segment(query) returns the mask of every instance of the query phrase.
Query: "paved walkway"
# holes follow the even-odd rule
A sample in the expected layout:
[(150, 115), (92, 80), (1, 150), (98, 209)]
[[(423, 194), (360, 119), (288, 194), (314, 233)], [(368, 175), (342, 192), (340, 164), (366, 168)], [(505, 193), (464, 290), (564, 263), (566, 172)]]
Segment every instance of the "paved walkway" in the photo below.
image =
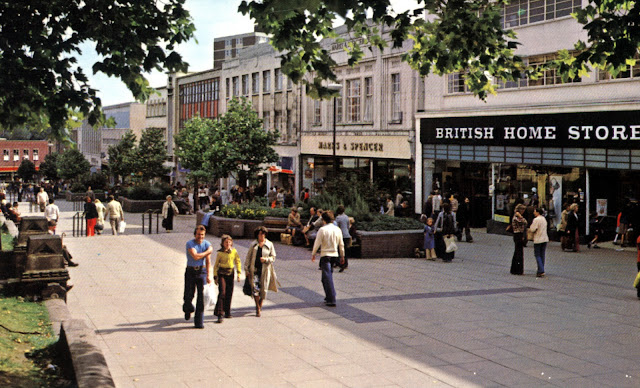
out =
[[(562, 253), (557, 242), (548, 247), (547, 278), (536, 278), (532, 247), (526, 248), (525, 276), (509, 275), (512, 238), (474, 231), (475, 244), (461, 243), (453, 263), (433, 262), (422, 259), (394, 259), (352, 260), (348, 270), (334, 275), (339, 302), (336, 308), (324, 307), (318, 265), (310, 262), (310, 252), (303, 248), (275, 244), (278, 255), (275, 265), (282, 286), (279, 293), (270, 293), (261, 318), (256, 318), (252, 301), (241, 293), (241, 284), (236, 285), (232, 308), (233, 318), (216, 325), (211, 309), (205, 313), (205, 330), (194, 330), (192, 321), (186, 323), (181, 310), (186, 241), (193, 236), (194, 216), (178, 216), (175, 233), (167, 234), (82, 237), (64, 239), (79, 266), (70, 269), (75, 286), (67, 298), (73, 317), (85, 319), (94, 326), (117, 387), (293, 387), (368, 387), (372, 386), (431, 387), (640, 387), (640, 303), (631, 284), (636, 273), (635, 251), (616, 252), (612, 249), (586, 250), (580, 253)], [(243, 262), (250, 240), (235, 240)], [(61, 229), (70, 228), (71, 212), (64, 212)], [(127, 220), (133, 228), (139, 216), (127, 215)], [(219, 238), (206, 236), (217, 247)]]

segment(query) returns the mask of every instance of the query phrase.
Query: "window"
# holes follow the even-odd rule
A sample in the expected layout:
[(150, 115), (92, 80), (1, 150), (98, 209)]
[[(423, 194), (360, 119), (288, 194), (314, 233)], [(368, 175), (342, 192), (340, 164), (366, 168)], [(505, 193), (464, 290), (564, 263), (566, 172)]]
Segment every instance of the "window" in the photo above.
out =
[(267, 71), (263, 71), (263, 93), (268, 93), (272, 90), (270, 90), (271, 85), (270, 70), (265, 70)]
[(225, 51), (225, 58), (231, 58), (232, 56), (232, 50), (228, 49), (226, 50)]
[(29, 151), (28, 149), (24, 149), (23, 152), (23, 159), (29, 159)]
[(366, 77), (364, 80), (365, 97), (364, 102), (364, 109), (363, 122), (373, 122), (373, 111), (372, 113), (373, 105), (373, 81), (372, 77)]
[(37, 149), (33, 149), (33, 159), (34, 161), (38, 161), (39, 159), (39, 150)]
[(5, 161), (9, 161), (10, 159), (9, 154), (9, 150), (5, 149), (4, 151), (3, 149), (3, 160)]
[(280, 110), (275, 110), (274, 113), (274, 129), (282, 132), (283, 127), (282, 124), (282, 118), (283, 120), (282, 111)]
[(287, 77), (287, 89), (290, 90), (292, 89), (293, 85), (293, 83), (291, 79)]
[[(548, 70), (544, 70), (538, 79), (534, 80), (532, 79), (528, 79), (527, 86), (537, 86), (548, 85), (563, 84), (561, 76), (557, 73), (556, 69), (550, 69)], [(544, 55), (532, 56), (527, 58), (529, 65), (540, 66), (546, 63), (557, 59), (557, 54), (548, 54)], [(571, 80), (568, 81), (569, 83), (574, 82), (581, 82), (581, 78), (579, 76)]]
[(230, 79), (228, 78), (226, 78), (226, 98), (229, 99), (231, 94)]
[(547, 20), (551, 20), (569, 15), (574, 12), (580, 9), (581, 5), (581, 0), (512, 0), (509, 4), (505, 5), (502, 10), (502, 20), (503, 28), (509, 28)]
[(274, 70), (275, 82), (275, 91), (281, 91), (283, 87), (283, 78), (282, 73), (280, 68)]
[(247, 73), (246, 75), (242, 75), (242, 93), (244, 96), (248, 96), (249, 94), (249, 87), (250, 89), (249, 80), (249, 76)]
[(448, 93), (461, 93), (468, 92), (465, 82), (465, 73), (457, 72), (448, 74), (448, 82), (447, 89)]
[(401, 100), (400, 87), (401, 87), (400, 80), (400, 74), (391, 74), (391, 117), (394, 122), (402, 122)]
[(270, 127), (270, 111), (263, 111), (263, 127), (265, 131), (268, 131)]
[(258, 94), (260, 90), (258, 89), (260, 88), (259, 81), (259, 74), (257, 71), (256, 73), (252, 73), (252, 93), (254, 94)]
[(353, 80), (348, 80), (346, 83), (347, 87), (346, 106), (346, 118), (347, 122), (360, 122), (361, 116), (360, 112), (361, 104), (361, 79), (355, 79)]
[(15, 149), (13, 151), (13, 160), (15, 161), (19, 161), (20, 159), (20, 155), (19, 150)]
[(225, 42), (225, 47), (229, 47), (228, 48), (232, 47), (232, 39), (226, 39)]
[(342, 123), (343, 121), (343, 100), (341, 94), (338, 98), (337, 96), (335, 101), (336, 107), (336, 122), (338, 123)]
[(237, 97), (239, 94), (240, 89), (239, 82), (239, 78), (240, 77), (236, 76), (232, 78), (232, 85), (233, 93), (233, 97)]
[(640, 54), (636, 54), (633, 58), (637, 61), (635, 65), (631, 67), (627, 67), (627, 70), (619, 72), (615, 77), (612, 74), (605, 70), (598, 69), (598, 81), (603, 81), (615, 79), (638, 78), (640, 78)]
[(319, 100), (314, 100), (314, 115), (313, 124), (316, 125), (321, 125), (322, 122), (321, 117), (321, 101)]
[(243, 46), (243, 38), (236, 38), (236, 47), (240, 48), (241, 47)]

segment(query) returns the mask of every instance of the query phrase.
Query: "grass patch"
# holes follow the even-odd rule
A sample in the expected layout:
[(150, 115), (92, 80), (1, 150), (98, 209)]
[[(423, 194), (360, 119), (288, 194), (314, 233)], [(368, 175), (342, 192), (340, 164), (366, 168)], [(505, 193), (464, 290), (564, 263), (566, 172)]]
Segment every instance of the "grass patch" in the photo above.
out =
[(12, 298), (0, 297), (0, 352), (0, 387), (64, 387), (73, 386), (73, 383), (63, 378), (61, 368), (57, 366), (57, 339), (52, 332), (46, 307), (40, 303), (27, 301), (20, 297)]

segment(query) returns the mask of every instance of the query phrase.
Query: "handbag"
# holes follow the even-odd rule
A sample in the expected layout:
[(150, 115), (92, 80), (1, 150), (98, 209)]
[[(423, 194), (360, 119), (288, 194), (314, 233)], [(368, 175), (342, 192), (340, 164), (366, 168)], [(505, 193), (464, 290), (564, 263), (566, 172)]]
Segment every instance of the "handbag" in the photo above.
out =
[(97, 223), (95, 226), (95, 230), (98, 231), (103, 231), (104, 229), (104, 224), (102, 223)]
[(245, 281), (243, 287), (243, 293), (248, 296), (252, 296), (252, 293), (251, 282), (248, 276), (247, 278), (246, 276)]
[(531, 229), (527, 229), (527, 240), (529, 241), (533, 241), (534, 239), (534, 233), (536, 232), (529, 230)]
[(444, 237), (444, 240), (446, 248), (446, 253), (448, 253), (455, 252), (458, 248), (456, 242), (455, 244), (455, 239), (453, 235), (452, 235), (448, 237)]
[(168, 220), (165, 218), (163, 218), (162, 223), (162, 227), (166, 229), (168, 224)]

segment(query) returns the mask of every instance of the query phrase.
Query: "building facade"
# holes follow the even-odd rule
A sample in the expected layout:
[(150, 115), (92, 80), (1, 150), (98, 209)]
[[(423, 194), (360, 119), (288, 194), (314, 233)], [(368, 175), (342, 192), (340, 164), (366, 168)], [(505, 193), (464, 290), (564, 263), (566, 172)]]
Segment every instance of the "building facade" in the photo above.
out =
[(226, 61), (238, 57), (241, 51), (245, 48), (264, 43), (268, 43), (268, 38), (266, 34), (258, 32), (251, 32), (253, 33), (240, 34), (231, 36), (227, 36), (218, 38), (214, 38), (213, 49), (213, 69), (217, 70), (222, 68), (222, 64)]
[[(322, 191), (325, 180), (337, 171), (358, 171), (375, 183), (388, 194), (393, 196), (397, 190), (403, 191), (406, 197), (411, 199), (414, 179), (414, 156), (415, 122), (413, 118), (423, 94), (417, 73), (401, 60), (401, 56), (410, 47), (407, 41), (403, 48), (391, 49), (391, 45), (383, 50), (364, 48), (364, 58), (354, 67), (347, 66), (347, 55), (344, 49), (349, 40), (345, 27), (340, 27), (337, 33), (347, 41), (339, 44), (335, 39), (322, 41), (338, 64), (335, 70), (339, 82), (331, 87), (339, 90), (340, 96), (329, 100), (305, 100), (305, 117), (301, 141), (301, 169), (303, 173), (302, 184), (314, 193)], [(383, 29), (384, 36), (389, 37)]]
[(37, 171), (39, 171), (40, 164), (45, 158), (50, 151), (50, 145), (48, 141), (44, 140), (12, 140), (0, 139), (0, 149), (2, 149), (2, 159), (0, 159), (0, 174), (6, 177), (13, 177), (23, 160), (26, 159), (33, 162)]
[[(580, 206), (582, 233), (589, 231), (588, 216), (596, 212), (603, 216), (616, 216), (626, 202), (635, 200), (640, 190), (640, 103), (637, 92), (640, 85), (640, 66), (636, 65), (615, 78), (603, 71), (594, 69), (588, 77), (578, 77), (564, 84), (556, 71), (545, 71), (539, 79), (523, 79), (518, 82), (500, 83), (497, 96), (489, 96), (486, 102), (480, 101), (466, 90), (463, 73), (450, 74), (446, 77), (428, 76), (425, 81), (426, 92), (424, 111), (417, 115), (418, 138), (416, 144), (416, 192), (422, 200), (416, 203), (416, 212), (420, 212), (429, 193), (436, 189), (446, 193), (459, 193), (472, 199), (474, 225), (503, 231), (516, 202), (537, 203), (547, 210), (552, 226), (559, 223), (563, 202), (577, 202)], [(554, 60), (557, 50), (572, 48), (575, 42), (586, 39), (585, 33), (569, 13), (581, 6), (580, 1), (548, 0), (547, 12), (540, 11), (538, 1), (529, 0), (505, 7), (503, 23), (515, 31), (521, 44), (517, 51), (531, 65)]]

